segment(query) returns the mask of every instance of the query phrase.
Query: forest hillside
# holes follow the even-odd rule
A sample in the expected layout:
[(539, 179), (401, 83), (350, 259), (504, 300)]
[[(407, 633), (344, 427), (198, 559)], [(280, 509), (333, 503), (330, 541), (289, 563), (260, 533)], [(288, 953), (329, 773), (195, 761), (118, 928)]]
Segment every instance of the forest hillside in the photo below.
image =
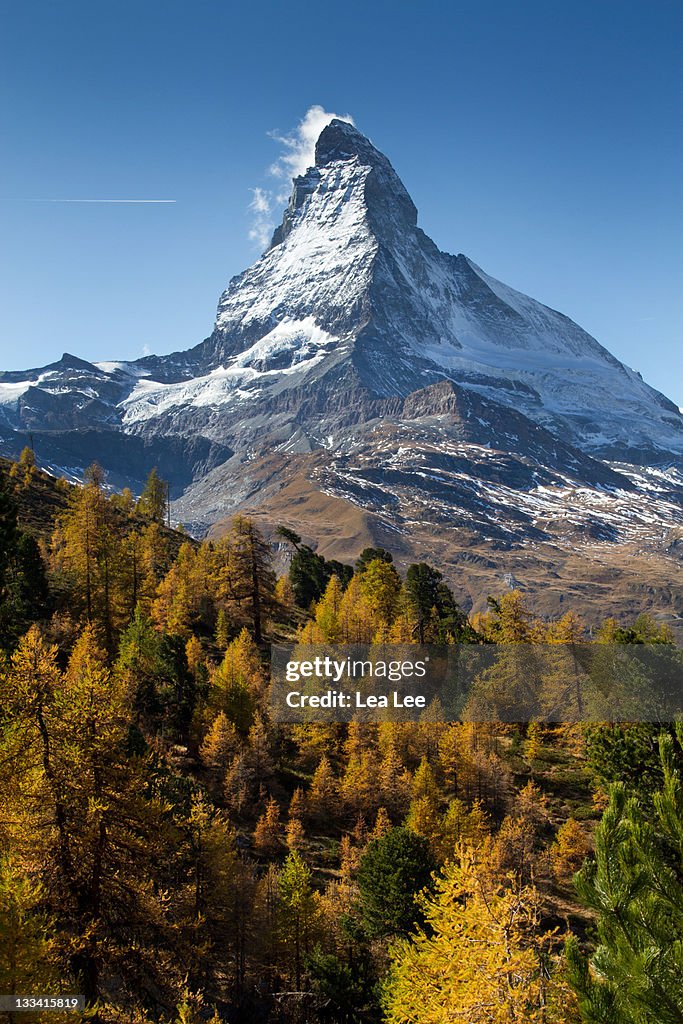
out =
[[(490, 596), (487, 612), (468, 617), (434, 564), (416, 563), (400, 574), (388, 549), (367, 548), (353, 566), (323, 558), (288, 527), (277, 538), (289, 551), (287, 575), (276, 576), (272, 548), (249, 517), (237, 516), (222, 538), (200, 543), (167, 525), (166, 486), (153, 470), (140, 497), (110, 491), (96, 464), (79, 487), (41, 473), (27, 449), (17, 463), (1, 462), (0, 473), (0, 994), (82, 994), (87, 1009), (75, 1016), (104, 1024), (387, 1022), (402, 1024), (510, 1022), (656, 1024), (683, 1020), (683, 732), (668, 725), (441, 722), (427, 714), (417, 722), (277, 725), (270, 713), (269, 647), (272, 642), (483, 644), (674, 644), (669, 629), (646, 615), (622, 624), (609, 617), (589, 634), (576, 608), (553, 620), (537, 619), (519, 591)], [(74, 1015), (37, 1010), (4, 1014), (7, 1021), (74, 1020)]]

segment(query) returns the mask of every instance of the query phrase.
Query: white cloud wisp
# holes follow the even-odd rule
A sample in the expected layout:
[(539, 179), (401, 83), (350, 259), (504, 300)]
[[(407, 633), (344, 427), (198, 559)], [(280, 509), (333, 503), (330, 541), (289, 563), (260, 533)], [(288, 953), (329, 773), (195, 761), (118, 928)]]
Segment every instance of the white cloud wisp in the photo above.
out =
[(315, 145), (322, 130), (335, 118), (354, 125), (354, 121), (350, 114), (341, 115), (326, 111), (321, 105), (314, 105), (309, 108), (293, 133), (283, 135), (277, 132), (270, 132), (271, 137), (284, 146), (285, 151), (271, 167), (269, 172), (274, 176), (280, 178), (293, 178), (303, 173), (315, 162)]
[(317, 103), (309, 108), (293, 132), (285, 134), (274, 131), (269, 133), (270, 137), (280, 144), (284, 150), (269, 169), (270, 176), (281, 180), (281, 188), (273, 190), (258, 186), (251, 189), (252, 197), (248, 207), (251, 217), (248, 235), (250, 240), (263, 249), (269, 242), (275, 226), (272, 217), (275, 208), (286, 202), (289, 197), (292, 179), (305, 172), (315, 161), (315, 145), (322, 129), (334, 119), (339, 119), (354, 125), (354, 121), (350, 114), (341, 115), (327, 111)]

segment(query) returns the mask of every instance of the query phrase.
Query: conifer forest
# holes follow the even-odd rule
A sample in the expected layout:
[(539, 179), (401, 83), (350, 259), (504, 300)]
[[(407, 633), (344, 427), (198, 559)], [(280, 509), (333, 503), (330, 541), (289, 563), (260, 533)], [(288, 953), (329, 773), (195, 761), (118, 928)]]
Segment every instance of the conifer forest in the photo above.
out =
[(110, 490), (96, 464), (79, 487), (38, 470), (28, 448), (18, 462), (0, 461), (0, 994), (81, 994), (86, 1008), (77, 1012), (3, 1012), (11, 1024), (82, 1019), (101, 1024), (325, 1024), (680, 1024), (683, 1020), (683, 725), (441, 722), (426, 714), (417, 722), (277, 724), (269, 712), (269, 651), (271, 643), (596, 644), (675, 645), (669, 629), (645, 614), (630, 623), (609, 617), (589, 631), (576, 608), (553, 621), (538, 620), (519, 589), (491, 595), (487, 613), (467, 615), (435, 565), (396, 566), (392, 551), (368, 547), (353, 566), (326, 560), (289, 528), (267, 538), (249, 517), (237, 516), (224, 536), (200, 542), (167, 524), (167, 486), (153, 470), (141, 496)]

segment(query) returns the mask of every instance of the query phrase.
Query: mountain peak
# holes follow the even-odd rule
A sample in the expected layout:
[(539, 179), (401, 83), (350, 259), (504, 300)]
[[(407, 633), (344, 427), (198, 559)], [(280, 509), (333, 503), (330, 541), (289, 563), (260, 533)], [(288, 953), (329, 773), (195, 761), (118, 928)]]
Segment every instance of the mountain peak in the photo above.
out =
[(402, 229), (415, 227), (417, 223), (417, 210), (399, 177), (388, 159), (352, 124), (335, 118), (320, 132), (315, 149), (315, 164), (293, 179), (292, 192), (281, 223), (274, 231), (269, 250), (276, 248), (288, 237), (304, 208), (309, 206), (309, 212), (320, 213), (318, 204), (310, 205), (311, 196), (317, 195), (319, 199), (325, 196), (340, 212), (349, 206), (349, 196), (353, 195), (355, 203), (360, 203), (367, 212), (370, 225), (382, 236), (396, 224)]
[[(197, 354), (203, 374), (221, 368), (234, 406), (253, 397), (282, 391), (347, 370), (377, 397), (402, 396), (442, 379), (450, 380), (517, 411), (587, 451), (621, 461), (666, 463), (683, 451), (683, 419), (666, 397), (657, 394), (573, 321), (489, 276), (470, 259), (442, 252), (417, 226), (417, 210), (388, 158), (356, 126), (335, 118), (319, 133), (313, 165), (294, 179), (290, 201), (268, 250), (247, 271), (231, 281), (219, 302), (214, 333)], [(145, 383), (127, 417), (156, 416), (160, 407)]]
[(404, 227), (414, 227), (417, 223), (417, 210), (402, 182), (387, 157), (374, 146), (354, 125), (334, 118), (322, 131), (317, 141), (315, 153), (315, 170), (323, 171), (331, 165), (357, 159), (360, 166), (371, 168), (365, 190), (365, 197), (370, 213), (375, 210), (381, 218), (393, 220), (397, 216)]
[(321, 132), (315, 147), (315, 167), (322, 168), (335, 161), (352, 159), (355, 155), (360, 158), (362, 163), (368, 165), (373, 165), (377, 162), (389, 162), (356, 127), (348, 122), (335, 118)]
[(363, 189), (364, 201), (370, 213), (375, 212), (383, 219), (394, 220), (397, 216), (405, 228), (417, 225), (417, 210), (401, 180), (386, 156), (376, 148), (370, 140), (351, 123), (335, 118), (320, 132), (315, 149), (315, 163), (303, 174), (294, 179), (292, 194), (281, 225), (276, 229), (270, 248), (281, 242), (289, 233), (293, 213), (301, 207), (308, 196), (322, 186), (325, 191), (330, 187), (326, 180), (333, 181), (340, 164), (358, 168), (356, 179), (363, 179)]

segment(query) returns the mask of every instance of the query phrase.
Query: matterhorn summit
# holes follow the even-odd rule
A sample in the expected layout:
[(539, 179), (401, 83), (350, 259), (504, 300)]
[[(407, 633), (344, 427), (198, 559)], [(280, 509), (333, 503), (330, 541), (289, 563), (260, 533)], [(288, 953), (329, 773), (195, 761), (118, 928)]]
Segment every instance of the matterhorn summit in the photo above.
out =
[(315, 165), (295, 180), (289, 205), (267, 251), (251, 268), (232, 280), (220, 300), (213, 336), (189, 354), (194, 387), (157, 390), (142, 382), (124, 402), (124, 422), (131, 424), (189, 404), (203, 408), (272, 398), (314, 377), (317, 381), (342, 368), (376, 396), (402, 396), (444, 378), (519, 411), (585, 451), (614, 459), (669, 463), (672, 453), (683, 454), (683, 419), (678, 409), (568, 318), (490, 277), (466, 256), (442, 253), (417, 226), (417, 210), (389, 161), (352, 124), (334, 119), (321, 133), (316, 148)]

